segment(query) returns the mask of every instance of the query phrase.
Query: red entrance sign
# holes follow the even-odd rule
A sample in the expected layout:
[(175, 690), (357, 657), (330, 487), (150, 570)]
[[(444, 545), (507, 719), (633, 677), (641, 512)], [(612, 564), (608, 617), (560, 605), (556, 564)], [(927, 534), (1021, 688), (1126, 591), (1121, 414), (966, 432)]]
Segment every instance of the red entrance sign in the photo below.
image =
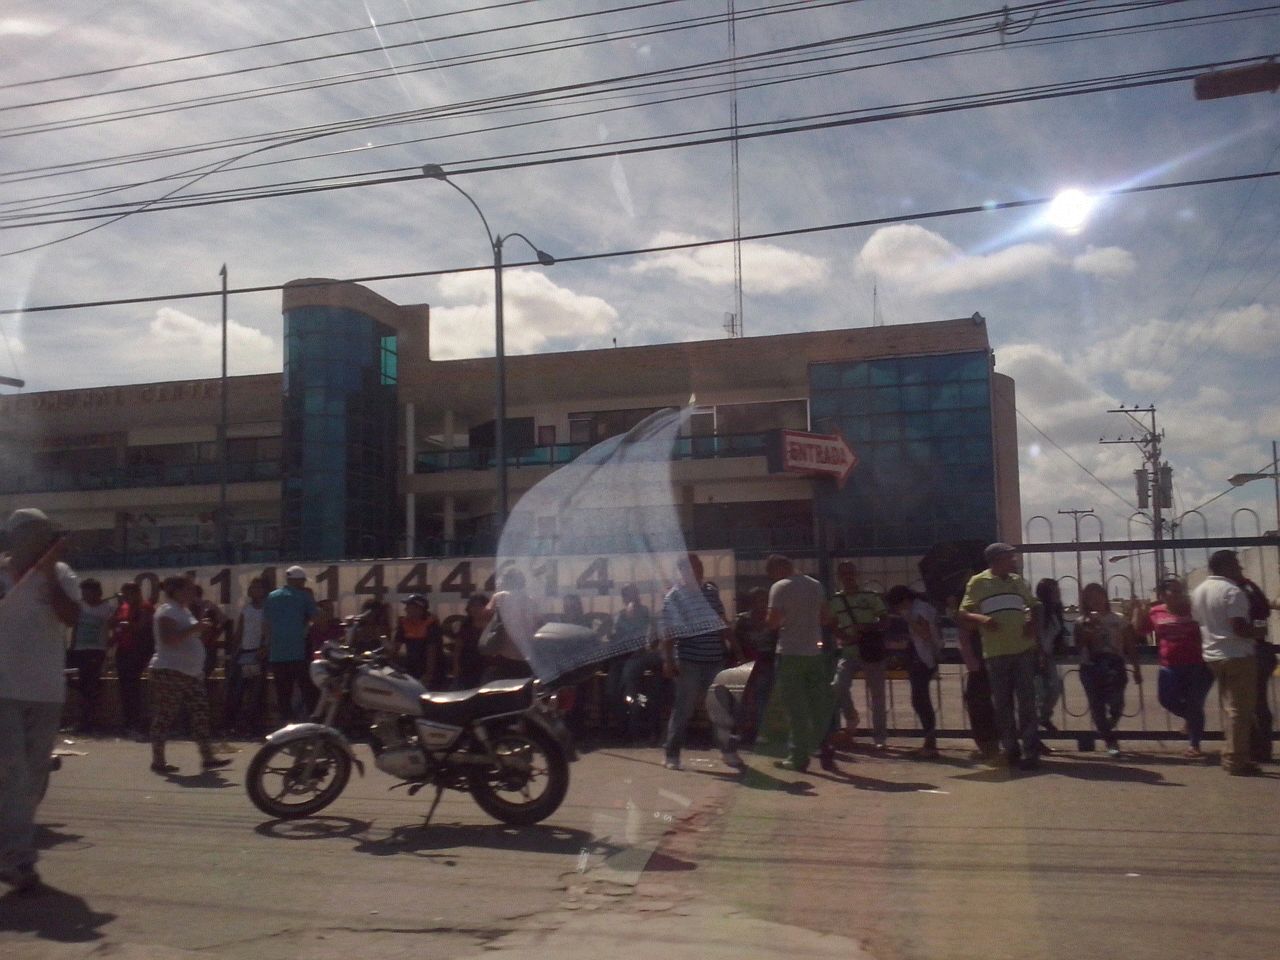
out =
[(858, 462), (857, 456), (841, 435), (823, 435), (787, 430), (782, 430), (783, 454), (783, 469), (787, 471), (836, 477), (838, 485), (842, 487)]

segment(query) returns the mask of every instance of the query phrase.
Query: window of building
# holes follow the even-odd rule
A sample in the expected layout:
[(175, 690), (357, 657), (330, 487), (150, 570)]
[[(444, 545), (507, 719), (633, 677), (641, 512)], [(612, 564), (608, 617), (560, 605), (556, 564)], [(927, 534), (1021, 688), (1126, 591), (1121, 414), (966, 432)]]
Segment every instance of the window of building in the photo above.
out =
[(990, 391), (990, 358), (984, 350), (958, 354), (810, 365), (812, 429), (822, 433), (840, 432), (854, 448), (861, 461), (843, 490), (821, 485), (816, 491), (816, 504), (833, 533), (836, 549), (855, 551), (860, 548), (927, 549), (934, 543), (957, 539), (994, 539), (996, 513)]
[(556, 442), (556, 425), (539, 425), (537, 428), (537, 446), (553, 446)]
[(570, 429), (570, 443), (587, 443), (594, 444), (627, 431), (658, 409), (654, 407), (643, 408), (570, 413), (568, 417)]
[(779, 429), (808, 430), (808, 403), (803, 399), (796, 399), (739, 404), (717, 405), (715, 412), (718, 431), (721, 435), (760, 432)]

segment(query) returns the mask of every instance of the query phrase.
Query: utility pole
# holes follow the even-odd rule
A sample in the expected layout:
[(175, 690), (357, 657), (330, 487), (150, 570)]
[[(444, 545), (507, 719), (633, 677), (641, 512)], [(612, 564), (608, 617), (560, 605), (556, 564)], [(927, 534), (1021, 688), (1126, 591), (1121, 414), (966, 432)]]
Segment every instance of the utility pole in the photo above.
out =
[(1157, 429), (1155, 405), (1127, 407), (1122, 405), (1117, 409), (1110, 409), (1106, 412), (1124, 414), (1143, 431), (1140, 435), (1131, 435), (1127, 438), (1118, 436), (1112, 440), (1100, 438), (1100, 444), (1133, 444), (1143, 453), (1143, 466), (1134, 472), (1139, 509), (1151, 509), (1153, 539), (1157, 543), (1154, 551), (1156, 582), (1166, 575), (1161, 544), (1164, 537), (1163, 510), (1172, 508), (1172, 467), (1162, 459), (1161, 444), (1165, 433)]
[(223, 264), (220, 271), (221, 283), (221, 363), (220, 386), (220, 415), (217, 432), (219, 467), (219, 501), (216, 530), (218, 539), (218, 557), (221, 564), (229, 564), (228, 483), (229, 468), (227, 435), (228, 431), (228, 277), (227, 265)]
[[(1061, 515), (1069, 515), (1073, 516), (1074, 534), (1073, 542), (1077, 544), (1076, 555), (1076, 580), (1078, 597), (1082, 591), (1083, 587), (1082, 578), (1082, 555), (1079, 547), (1080, 539), (1080, 520), (1081, 516), (1095, 515), (1092, 507), (1085, 509), (1069, 509), (1056, 511)], [(1079, 606), (1079, 600), (1076, 605)]]

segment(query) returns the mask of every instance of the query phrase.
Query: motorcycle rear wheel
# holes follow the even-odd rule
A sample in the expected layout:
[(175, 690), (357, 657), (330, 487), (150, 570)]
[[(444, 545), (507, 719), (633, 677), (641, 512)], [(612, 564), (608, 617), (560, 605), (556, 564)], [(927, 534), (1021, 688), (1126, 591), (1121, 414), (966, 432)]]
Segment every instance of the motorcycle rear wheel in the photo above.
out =
[(530, 724), (523, 728), (513, 727), (495, 735), (491, 742), (501, 766), (482, 769), (473, 774), (470, 790), (474, 800), (488, 814), (501, 822), (521, 826), (539, 823), (554, 813), (566, 796), (569, 779), (568, 761), (560, 745), (540, 727)]
[(246, 775), (246, 789), (253, 804), (264, 813), (282, 819), (293, 819), (311, 816), (329, 805), (341, 794), (349, 779), (352, 760), (341, 746), (329, 738), (316, 736), (280, 744), (266, 744), (253, 758)]

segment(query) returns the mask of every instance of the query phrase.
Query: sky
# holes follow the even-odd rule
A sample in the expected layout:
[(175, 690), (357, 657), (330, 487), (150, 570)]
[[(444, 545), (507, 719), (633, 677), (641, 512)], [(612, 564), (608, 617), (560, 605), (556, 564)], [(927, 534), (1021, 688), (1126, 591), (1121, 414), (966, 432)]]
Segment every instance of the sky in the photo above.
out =
[[(413, 175), (426, 163), (442, 164), (499, 234), (522, 233), (562, 262), (506, 272), (506, 349), (522, 353), (719, 338), (737, 300), (730, 244), (603, 256), (733, 237), (728, 0), (537, 0), (389, 0), (203, 4), (7, 0), (0, 24), (0, 309), (23, 312), (34, 306), (217, 290), (223, 263), (232, 288), (278, 285), (294, 278), (434, 273), (369, 285), (394, 301), (431, 303), (435, 359), (492, 354), (490, 250), (477, 212), (447, 184)], [(1147, 534), (1133, 504), (1137, 449), (1097, 441), (1133, 433), (1116, 405), (1155, 404), (1175, 482), (1175, 514), (1223, 493), (1229, 474), (1270, 469), (1271, 441), (1280, 437), (1280, 202), (1280, 177), (1145, 190), (1139, 188), (1280, 171), (1280, 99), (1268, 93), (1197, 102), (1190, 77), (1220, 64), (1277, 54), (1280, 4), (1210, 0), (1001, 4), (953, 0), (735, 0), (739, 129), (766, 134), (739, 142), (740, 231), (742, 243), (742, 326), (746, 336), (985, 316), (999, 371), (1016, 378), (1023, 515), (1049, 517), (1057, 540), (1070, 539), (1069, 508), (1094, 508), (1108, 538)], [(220, 369), (217, 297), (1, 316), (0, 372), (41, 390), (208, 376)], [(281, 361), (279, 292), (231, 298), (230, 372), (278, 371)], [(1255, 481), (1204, 508), (1213, 534), (1277, 527), (1270, 484)], [(170, 203), (215, 192), (386, 178), (399, 181), (165, 210), (137, 208), (168, 193)], [(1040, 200), (1074, 187), (1097, 201), (1076, 229), (1052, 222)], [(1037, 91), (1137, 75), (1177, 81), (1026, 100)], [(51, 223), (109, 203), (124, 217)], [(509, 263), (531, 259), (521, 240), (506, 244)], [(946, 110), (999, 94), (1019, 102)]]

